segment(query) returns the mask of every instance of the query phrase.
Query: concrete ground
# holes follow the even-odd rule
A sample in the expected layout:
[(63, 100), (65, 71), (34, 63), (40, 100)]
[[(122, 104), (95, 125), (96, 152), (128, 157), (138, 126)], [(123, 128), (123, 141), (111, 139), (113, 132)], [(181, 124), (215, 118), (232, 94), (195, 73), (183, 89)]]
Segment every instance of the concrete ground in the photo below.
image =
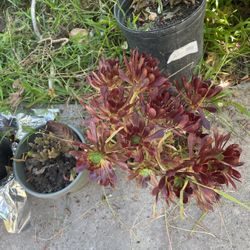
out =
[[(155, 210), (153, 206), (154, 200), (149, 191), (138, 189), (134, 183), (126, 180), (123, 173), (119, 173), (119, 186), (115, 189), (103, 189), (94, 183), (90, 183), (78, 193), (67, 196), (58, 200), (43, 200), (29, 197), (32, 213), (31, 223), (22, 233), (13, 235), (7, 233), (2, 222), (0, 228), (0, 249), (7, 250), (107, 250), (125, 250), (129, 249), (142, 250), (161, 250), (165, 249), (188, 250), (213, 250), (232, 249), (245, 250), (250, 249), (250, 212), (236, 204), (223, 199), (213, 212), (206, 215), (199, 225), (195, 226), (202, 213), (192, 204), (185, 209), (186, 215), (185, 221), (180, 219), (178, 207), (172, 204), (169, 208), (159, 204)], [(250, 205), (250, 154), (250, 138), (247, 134), (250, 130), (250, 122), (242, 116), (236, 113), (234, 109), (230, 109), (228, 113), (224, 112), (222, 116), (229, 116), (232, 120), (233, 128), (238, 132), (238, 136), (232, 136), (232, 141), (240, 144), (243, 150), (242, 159), (246, 164), (241, 168), (242, 182), (238, 184), (238, 191), (228, 190), (230, 194)], [(234, 88), (234, 99), (243, 104), (250, 109), (250, 83), (245, 83)], [(66, 108), (62, 114), (62, 120), (68, 120), (72, 123), (79, 124), (80, 109), (76, 106), (70, 106), (70, 110)], [(190, 233), (193, 228), (194, 232)]]

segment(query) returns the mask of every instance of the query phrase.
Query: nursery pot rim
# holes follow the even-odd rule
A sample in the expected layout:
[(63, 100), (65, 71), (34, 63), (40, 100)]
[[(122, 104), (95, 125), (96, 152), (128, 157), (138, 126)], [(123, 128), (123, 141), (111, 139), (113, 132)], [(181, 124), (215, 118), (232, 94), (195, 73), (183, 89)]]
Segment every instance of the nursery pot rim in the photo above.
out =
[[(117, 2), (114, 7), (114, 15), (119, 25), (122, 26), (123, 29), (129, 32), (136, 34), (145, 35), (143, 34), (155, 35), (159, 35), (159, 33), (165, 32), (167, 29), (169, 33), (174, 32), (172, 33), (176, 32), (175, 26), (181, 26), (184, 22), (186, 26), (184, 29), (187, 29), (187, 22), (199, 12), (206, 4), (206, 0), (202, 0), (202, 2), (198, 7), (197, 9), (196, 9), (189, 15), (183, 19), (166, 27), (160, 28), (156, 28), (152, 30), (147, 31), (141, 30), (132, 29), (126, 26), (124, 22), (122, 20), (120, 15), (117, 14), (120, 13), (123, 15), (123, 13), (121, 10), (127, 0), (125, 0), (121, 2)], [(192, 25), (192, 22), (190, 22), (189, 25)], [(127, 13), (125, 11), (125, 17)]]
[[(31, 189), (30, 187), (26, 185), (26, 179), (22, 180), (19, 176), (17, 169), (17, 168), (21, 166), (17, 166), (16, 161), (17, 157), (16, 156), (27, 140), (27, 138), (35, 133), (40, 129), (45, 127), (47, 125), (45, 124), (39, 126), (35, 128), (35, 132), (28, 133), (28, 134), (23, 137), (19, 143), (17, 148), (15, 154), (13, 162), (13, 168), (14, 176), (20, 185), (24, 188), (26, 192), (38, 198), (54, 198), (62, 196), (63, 194), (67, 194), (79, 179), (81, 179), (82, 175), (84, 175), (84, 171), (81, 171), (73, 181), (68, 185), (64, 188), (55, 192), (49, 193), (40, 193)], [(67, 126), (77, 135), (81, 142), (84, 142), (84, 138), (80, 131), (73, 126), (69, 124), (67, 124), (60, 122), (62, 124)]]

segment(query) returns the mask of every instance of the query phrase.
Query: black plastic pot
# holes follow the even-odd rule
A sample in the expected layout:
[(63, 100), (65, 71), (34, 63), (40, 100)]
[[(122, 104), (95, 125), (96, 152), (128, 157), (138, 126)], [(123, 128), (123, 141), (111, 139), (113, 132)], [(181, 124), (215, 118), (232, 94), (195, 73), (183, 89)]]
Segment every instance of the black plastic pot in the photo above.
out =
[(114, 15), (128, 42), (129, 48), (138, 48), (139, 52), (144, 52), (150, 54), (155, 57), (160, 61), (160, 68), (172, 79), (180, 79), (180, 77), (184, 76), (190, 77), (194, 68), (202, 57), (203, 53), (203, 29), (206, 1), (207, 0), (203, 0), (200, 6), (187, 18), (171, 26), (165, 28), (148, 31), (133, 30), (127, 27), (125, 23), (126, 17), (130, 15), (131, 10), (128, 10), (133, 0), (124, 0), (114, 6)]
[(6, 177), (7, 175), (6, 166), (9, 166), (11, 162), (11, 159), (13, 155), (11, 147), (11, 143), (10, 140), (4, 137), (0, 139), (0, 180)]

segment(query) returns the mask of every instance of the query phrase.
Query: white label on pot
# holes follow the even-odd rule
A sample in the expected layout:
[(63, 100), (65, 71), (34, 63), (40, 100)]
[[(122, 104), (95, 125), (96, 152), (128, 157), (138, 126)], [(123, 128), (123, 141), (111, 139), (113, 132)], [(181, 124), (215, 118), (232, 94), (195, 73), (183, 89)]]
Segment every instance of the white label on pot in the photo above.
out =
[(192, 54), (198, 52), (198, 46), (197, 41), (193, 41), (178, 49), (173, 51), (171, 55), (169, 57), (167, 62), (168, 64), (174, 61), (178, 60), (190, 54)]

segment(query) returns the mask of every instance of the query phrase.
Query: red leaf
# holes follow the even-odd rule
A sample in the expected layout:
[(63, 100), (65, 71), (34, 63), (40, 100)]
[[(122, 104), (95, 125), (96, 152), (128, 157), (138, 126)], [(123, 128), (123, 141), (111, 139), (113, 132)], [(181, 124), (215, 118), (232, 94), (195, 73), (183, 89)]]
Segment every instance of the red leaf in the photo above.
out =
[(46, 125), (46, 130), (52, 133), (60, 138), (67, 140), (73, 141), (75, 140), (79, 140), (71, 128), (70, 128), (66, 125), (58, 122), (52, 121), (48, 121)]
[(123, 70), (119, 70), (119, 77), (124, 81), (128, 83), (130, 83), (131, 82), (127, 75), (125, 74)]
[(148, 137), (147, 136), (147, 140), (152, 141), (156, 139), (162, 138), (164, 136), (165, 130), (166, 129), (161, 129), (157, 131), (153, 134)]
[(193, 157), (193, 149), (196, 142), (196, 138), (195, 134), (191, 133), (189, 133), (188, 138), (188, 142), (189, 156), (190, 158)]
[(238, 179), (242, 178), (241, 177), (241, 176), (240, 172), (236, 171), (238, 170), (232, 169), (231, 172), (232, 175)]
[(203, 107), (203, 108), (212, 113), (213, 113), (217, 112), (217, 108), (213, 106), (206, 106), (208, 107)]
[(87, 162), (81, 159), (79, 160), (77, 160), (76, 165), (76, 170), (78, 173), (84, 170), (84, 169), (88, 169), (89, 166)]
[(237, 188), (234, 182), (229, 175), (228, 177), (227, 175), (227, 179), (236, 191)]
[(198, 109), (200, 115), (203, 127), (209, 130), (210, 130), (210, 123), (205, 116), (201, 108)]
[(155, 118), (156, 116), (156, 110), (153, 108), (149, 108), (148, 113), (150, 118)]
[(164, 185), (165, 186), (166, 181), (166, 177), (165, 176), (161, 178), (159, 182), (158, 187), (160, 190), (163, 189)]

